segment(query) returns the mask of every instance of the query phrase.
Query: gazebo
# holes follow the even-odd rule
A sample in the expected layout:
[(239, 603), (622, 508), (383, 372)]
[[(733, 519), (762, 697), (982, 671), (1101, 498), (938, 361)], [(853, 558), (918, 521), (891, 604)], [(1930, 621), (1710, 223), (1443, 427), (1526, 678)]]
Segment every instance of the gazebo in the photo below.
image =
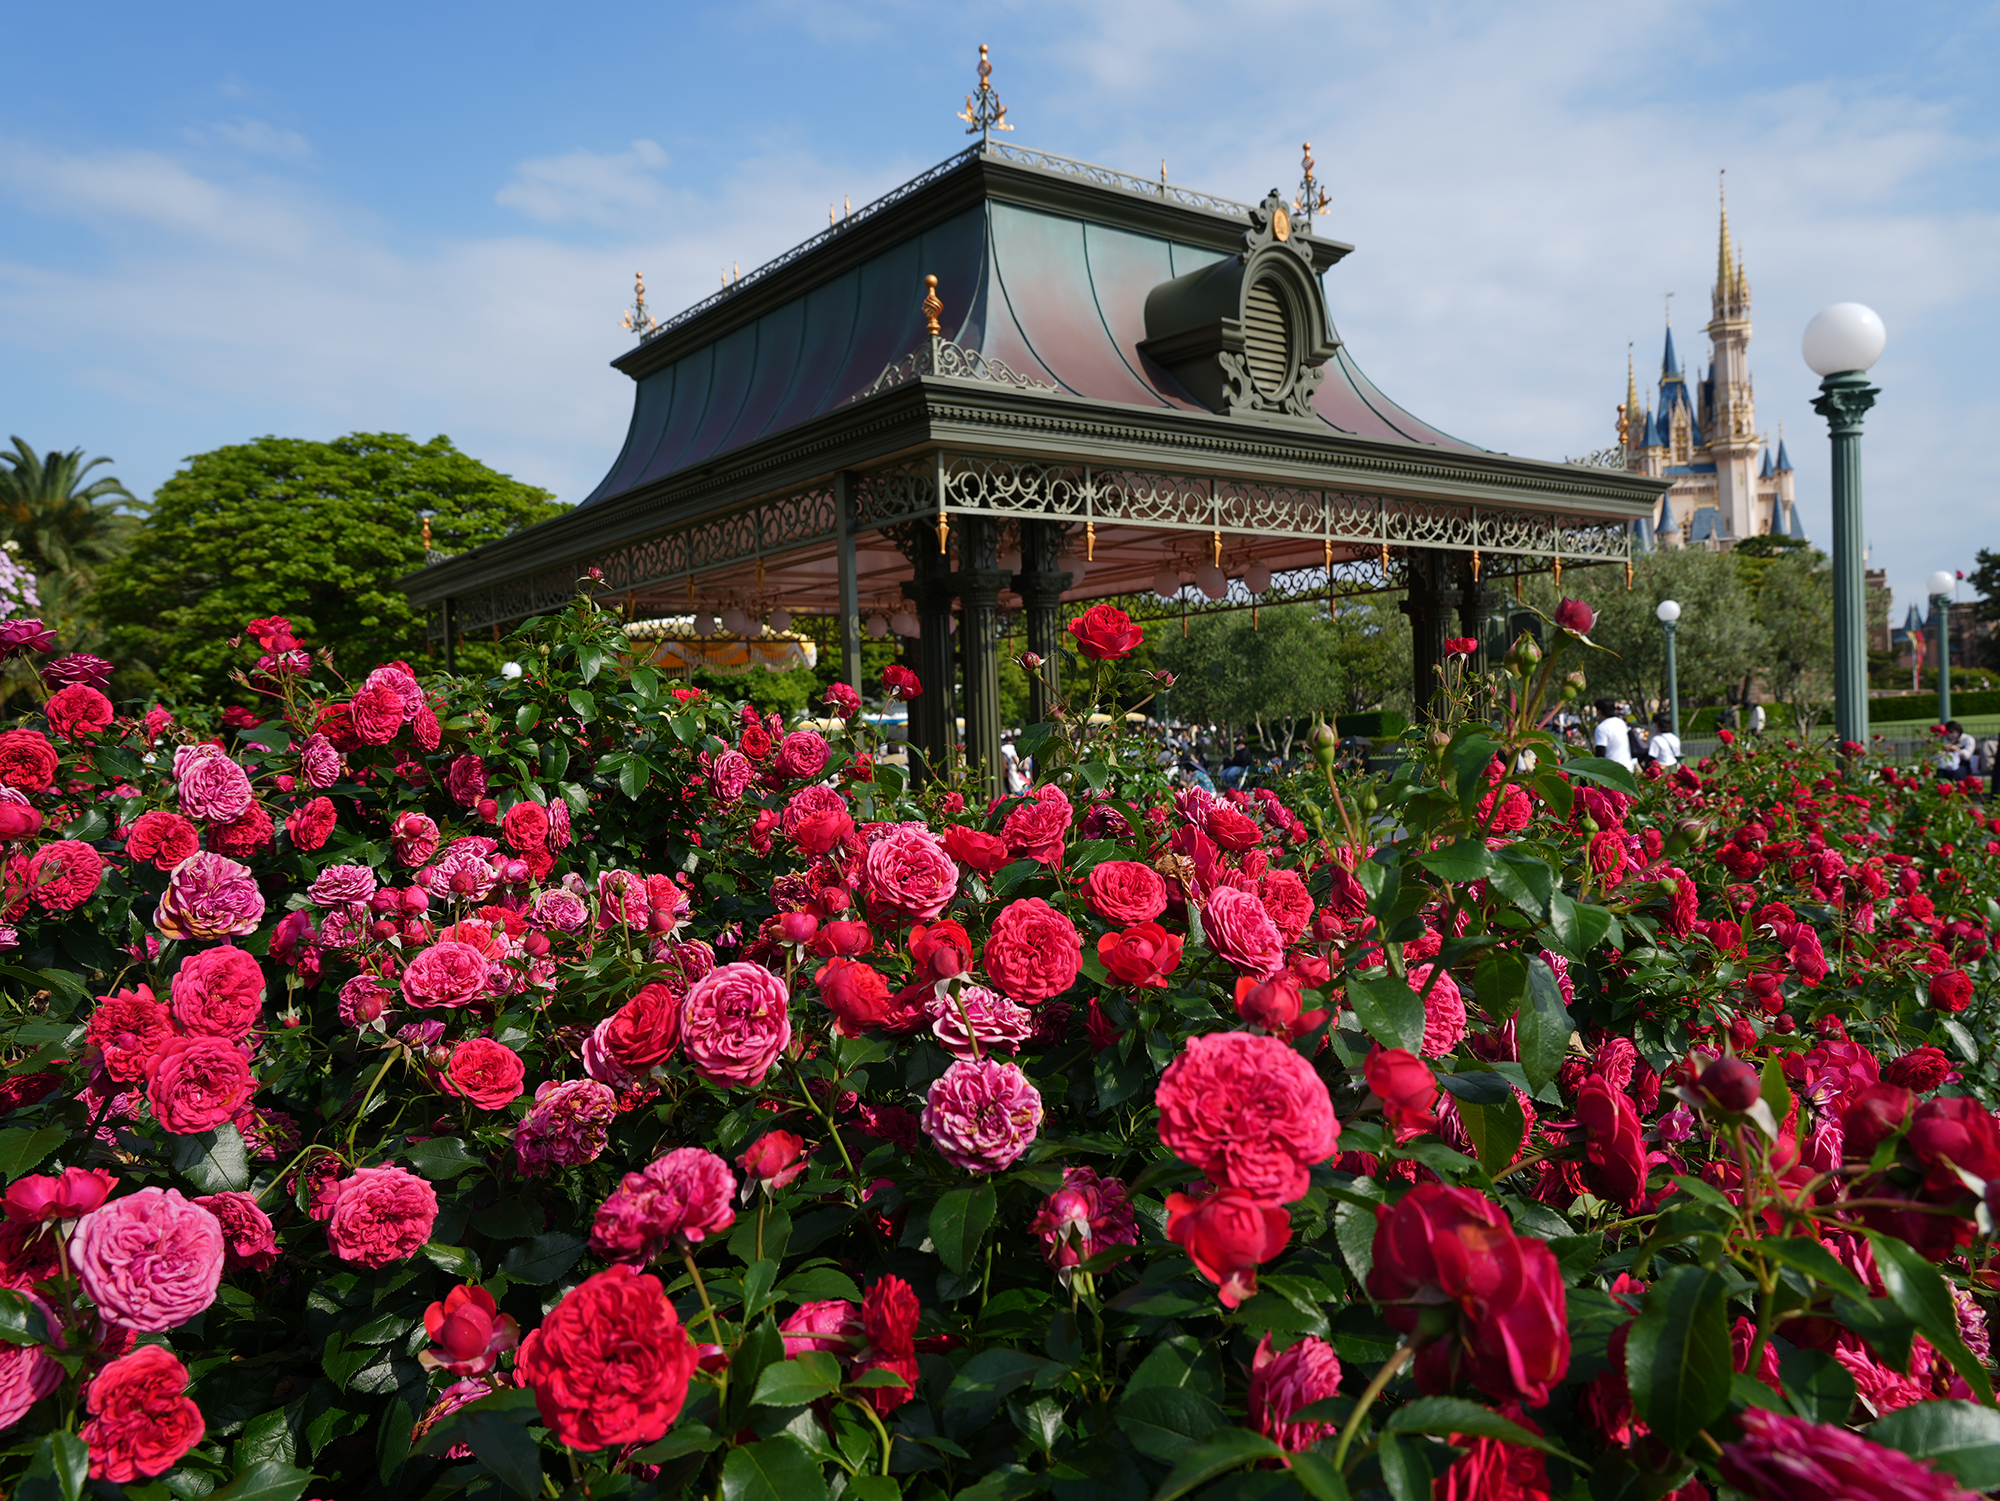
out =
[[(1015, 611), (1053, 674), (1064, 604), (1117, 597), (1151, 616), (1401, 588), (1414, 634), (1417, 701), (1427, 699), (1449, 634), (1477, 635), (1486, 595), (1509, 575), (1628, 561), (1633, 522), (1652, 516), (1666, 483), (1625, 472), (1621, 454), (1573, 464), (1516, 459), (1451, 437), (1388, 400), (1357, 367), (1329, 315), (1325, 280), (1353, 247), (1314, 231), (1325, 206), (1308, 148), (1299, 193), (1246, 204), (995, 140), (1007, 127), (982, 50), (980, 90), (963, 115), (980, 141), (670, 319), (654, 322), (640, 292), (629, 320), (639, 342), (612, 363), (637, 385), (627, 440), (602, 482), (568, 514), (463, 555), (438, 557), (402, 582), (449, 656), (460, 635), (559, 608), (591, 567), (635, 618), (731, 615), (757, 638), (765, 615), (837, 619), (843, 674), (858, 687), (864, 619), (913, 615), (921, 696), (911, 706), (910, 740), (930, 765), (949, 753), (962, 714), (966, 759), (992, 780), (1000, 767), (998, 619)], [(1036, 680), (1031, 708), (1039, 717), (1051, 686)]]

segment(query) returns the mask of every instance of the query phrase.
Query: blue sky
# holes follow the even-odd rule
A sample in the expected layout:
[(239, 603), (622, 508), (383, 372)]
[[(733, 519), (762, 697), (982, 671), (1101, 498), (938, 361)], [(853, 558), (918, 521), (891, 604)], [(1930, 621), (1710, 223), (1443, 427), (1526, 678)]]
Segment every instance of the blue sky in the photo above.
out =
[(2000, 496), (1993, 482), (2000, 233), (1999, 9), (1991, 5), (1472, 3), (1124, 0), (970, 5), (739, 0), (739, 4), (37, 6), (9, 16), (14, 67), (0, 113), (0, 433), (114, 456), (127, 484), (146, 494), (191, 453), (268, 432), (323, 438), (358, 429), (450, 434), (469, 453), (575, 500), (610, 466), (627, 423), (630, 384), (605, 365), (628, 341), (615, 324), (637, 269), (666, 313), (815, 231), (833, 200), (863, 202), (962, 146), (957, 109), (985, 40), (1020, 143), (1175, 179), (1241, 199), (1296, 182), (1299, 141), (1310, 138), (1334, 203), (1328, 229), (1359, 248), (1328, 280), (1340, 331), (1373, 379), (1423, 417), (1494, 449), (1557, 458), (1610, 443), (1628, 339), (1656, 374), (1663, 294), (1672, 289), (1682, 355), (1700, 354), (1715, 256), (1715, 171), (1729, 168), (1731, 218), (1755, 293), (1758, 423), (1789, 438), (1810, 532), (1827, 539), (1825, 439), (1796, 341), (1811, 313), (1837, 299), (1870, 302), (1891, 332), (1867, 442), (1868, 530), (1903, 607), (1930, 573), (2000, 544)]

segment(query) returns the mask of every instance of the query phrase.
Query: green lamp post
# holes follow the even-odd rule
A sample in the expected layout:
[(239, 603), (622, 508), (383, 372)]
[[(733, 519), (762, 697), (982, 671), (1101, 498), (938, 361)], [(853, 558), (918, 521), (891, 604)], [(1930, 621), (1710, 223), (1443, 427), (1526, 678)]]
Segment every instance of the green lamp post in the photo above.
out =
[(1678, 690), (1676, 642), (1677, 628), (1682, 611), (1677, 601), (1669, 599), (1660, 602), (1656, 609), (1656, 617), (1660, 621), (1665, 639), (1665, 653), (1672, 734), (1678, 739), (1681, 732), (1681, 720)]
[(1868, 383), (1866, 372), (1882, 354), (1887, 335), (1879, 315), (1859, 303), (1840, 303), (1823, 310), (1808, 324), (1801, 343), (1805, 362), (1824, 379), (1813, 407), (1829, 420), (1832, 451), (1832, 480), (1836, 736), (1839, 741), (1865, 745), (1868, 738), (1866, 616), (1860, 439), (1863, 418), (1880, 393)]
[(1952, 715), (1951, 705), (1949, 611), (1956, 577), (1950, 571), (1938, 570), (1928, 581), (1937, 633), (1938, 665), (1937, 696), (1937, 716), (1939, 725), (1950, 723)]

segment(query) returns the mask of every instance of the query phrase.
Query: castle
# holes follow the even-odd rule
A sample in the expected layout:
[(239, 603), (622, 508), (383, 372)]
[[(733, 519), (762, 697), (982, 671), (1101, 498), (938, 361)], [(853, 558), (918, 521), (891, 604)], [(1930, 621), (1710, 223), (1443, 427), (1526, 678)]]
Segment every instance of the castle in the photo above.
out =
[(1627, 470), (1673, 481), (1654, 521), (1635, 524), (1640, 547), (1702, 545), (1722, 551), (1749, 537), (1774, 532), (1804, 541), (1803, 523), (1794, 505), (1794, 475), (1781, 433), (1775, 457), (1756, 426), (1753, 389), (1746, 353), (1751, 336), (1751, 295), (1740, 252), (1733, 253), (1725, 203), (1722, 207), (1716, 281), (1712, 294), (1711, 353), (1707, 376), (1694, 382), (1681, 369), (1668, 321), (1657, 402), (1642, 413), (1629, 353), (1627, 393), (1619, 411), (1618, 434)]

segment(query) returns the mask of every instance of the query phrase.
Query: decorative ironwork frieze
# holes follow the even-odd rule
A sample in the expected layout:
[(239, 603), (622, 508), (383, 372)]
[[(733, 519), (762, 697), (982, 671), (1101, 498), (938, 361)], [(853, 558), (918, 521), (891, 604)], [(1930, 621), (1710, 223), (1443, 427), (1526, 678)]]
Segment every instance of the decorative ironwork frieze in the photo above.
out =
[(858, 401), (922, 377), (987, 381), (1024, 390), (1057, 393), (1057, 384), (1017, 373), (1002, 361), (991, 359), (978, 350), (967, 349), (953, 341), (933, 335), (923, 346), (900, 361), (887, 365), (873, 384), (849, 400)]

